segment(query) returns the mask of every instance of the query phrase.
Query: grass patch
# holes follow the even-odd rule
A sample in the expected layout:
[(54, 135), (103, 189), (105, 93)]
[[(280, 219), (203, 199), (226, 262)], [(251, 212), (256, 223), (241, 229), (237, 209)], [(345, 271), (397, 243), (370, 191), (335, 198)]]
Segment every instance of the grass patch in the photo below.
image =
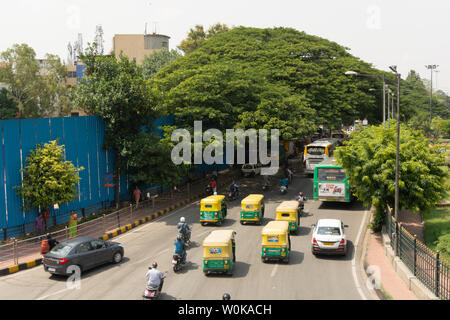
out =
[(383, 294), (386, 298), (388, 300), (395, 300), (386, 290), (383, 286), (382, 284), (381, 286), (381, 290)]
[[(438, 207), (428, 210), (424, 215), (424, 225), (425, 241), (428, 247), (435, 251), (440, 250), (440, 258), (450, 264), (450, 207)], [(449, 198), (449, 192), (447, 192), (447, 201)]]

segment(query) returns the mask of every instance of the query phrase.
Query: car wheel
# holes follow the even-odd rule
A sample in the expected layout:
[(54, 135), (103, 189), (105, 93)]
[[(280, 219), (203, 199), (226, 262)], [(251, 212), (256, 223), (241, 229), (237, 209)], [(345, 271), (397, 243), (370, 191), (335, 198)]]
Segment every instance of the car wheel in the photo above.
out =
[(113, 258), (113, 262), (116, 263), (116, 264), (121, 262), (122, 261), (122, 257), (123, 257), (121, 252), (118, 251), (114, 253)]

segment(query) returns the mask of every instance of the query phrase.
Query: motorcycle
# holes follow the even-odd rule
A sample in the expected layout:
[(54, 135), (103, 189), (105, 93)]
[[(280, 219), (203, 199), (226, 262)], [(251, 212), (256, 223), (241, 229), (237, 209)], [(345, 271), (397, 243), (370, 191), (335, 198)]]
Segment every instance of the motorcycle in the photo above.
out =
[(182, 255), (174, 252), (172, 262), (174, 272), (177, 272), (182, 269), (183, 265), (182, 264)]
[(181, 236), (182, 241), (185, 243), (186, 247), (188, 247), (189, 246), (191, 242), (190, 239), (189, 239), (187, 234), (184, 234), (179, 232), (178, 235)]
[(287, 187), (283, 185), (280, 187), (280, 190), (281, 194), (286, 194), (287, 192)]
[(207, 185), (205, 189), (205, 193), (208, 195), (213, 195), (213, 190), (211, 186), (209, 185)]
[(239, 191), (237, 188), (234, 192), (228, 191), (227, 195), (228, 197), (228, 201), (232, 201), (237, 199), (239, 195)]
[[(144, 300), (157, 300), (161, 293), (159, 289), (159, 287), (155, 287), (147, 286), (144, 292), (143, 297)], [(169, 274), (168, 273), (166, 270), (165, 275)]]

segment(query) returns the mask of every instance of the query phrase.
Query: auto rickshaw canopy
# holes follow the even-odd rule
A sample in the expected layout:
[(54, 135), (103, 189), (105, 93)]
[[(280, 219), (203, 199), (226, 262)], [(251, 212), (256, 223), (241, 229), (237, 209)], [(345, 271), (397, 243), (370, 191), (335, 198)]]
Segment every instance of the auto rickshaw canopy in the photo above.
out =
[(201, 205), (201, 211), (220, 211), (222, 208), (222, 202), (224, 201), (225, 197), (224, 195), (212, 195), (202, 199), (200, 203)]
[(230, 257), (232, 254), (232, 249), (234, 237), (236, 233), (234, 230), (215, 230), (210, 233), (203, 241), (203, 247), (204, 257)]
[(264, 198), (264, 195), (258, 194), (251, 194), (244, 198), (241, 202), (241, 206), (242, 210), (247, 211), (252, 211), (260, 209), (262, 203)]

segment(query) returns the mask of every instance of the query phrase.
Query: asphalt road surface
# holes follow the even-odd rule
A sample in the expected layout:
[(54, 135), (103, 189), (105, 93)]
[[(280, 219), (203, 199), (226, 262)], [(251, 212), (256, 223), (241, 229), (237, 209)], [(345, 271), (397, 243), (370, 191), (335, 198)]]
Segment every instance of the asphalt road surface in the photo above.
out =
[[(368, 214), (359, 202), (349, 204), (339, 203), (324, 203), (312, 200), (312, 178), (297, 174), (286, 195), (281, 195), (277, 187), (280, 183), (275, 180), (275, 187), (265, 192), (266, 198), (265, 220), (262, 226), (252, 225), (241, 225), (239, 221), (240, 199), (229, 203), (229, 210), (227, 218), (221, 226), (201, 226), (199, 222), (199, 201), (130, 231), (112, 240), (120, 242), (124, 246), (125, 256), (122, 262), (116, 265), (106, 265), (83, 273), (78, 289), (74, 283), (67, 284), (67, 278), (46, 273), (41, 266), (0, 278), (0, 300), (15, 299), (72, 299), (112, 299), (129, 300), (141, 299), (146, 285), (145, 274), (153, 261), (158, 261), (160, 271), (168, 271), (160, 299), (189, 299), (198, 300), (221, 299), (223, 293), (228, 292), (232, 299), (271, 299), (275, 300), (326, 299), (350, 300), (371, 299), (360, 275), (359, 262), (355, 254), (356, 241), (361, 241)], [(301, 228), (299, 235), (291, 235), (291, 243), (292, 249), (289, 264), (274, 262), (262, 263), (260, 258), (261, 232), (264, 225), (275, 218), (275, 207), (284, 200), (293, 200), (300, 190), (309, 198), (305, 205), (306, 216), (300, 219)], [(236, 231), (236, 262), (233, 276), (219, 275), (205, 276), (202, 270), (202, 240), (214, 229), (232, 229)], [(330, 256), (316, 257), (311, 254), (311, 224), (322, 218), (339, 218), (347, 225), (348, 252), (346, 257)], [(182, 215), (192, 228), (192, 243), (187, 252), (187, 265), (179, 272), (175, 274), (172, 269), (171, 261), (175, 238), (177, 234), (176, 225)], [(240, 183), (241, 199), (250, 193), (261, 193), (261, 177), (243, 179)]]

